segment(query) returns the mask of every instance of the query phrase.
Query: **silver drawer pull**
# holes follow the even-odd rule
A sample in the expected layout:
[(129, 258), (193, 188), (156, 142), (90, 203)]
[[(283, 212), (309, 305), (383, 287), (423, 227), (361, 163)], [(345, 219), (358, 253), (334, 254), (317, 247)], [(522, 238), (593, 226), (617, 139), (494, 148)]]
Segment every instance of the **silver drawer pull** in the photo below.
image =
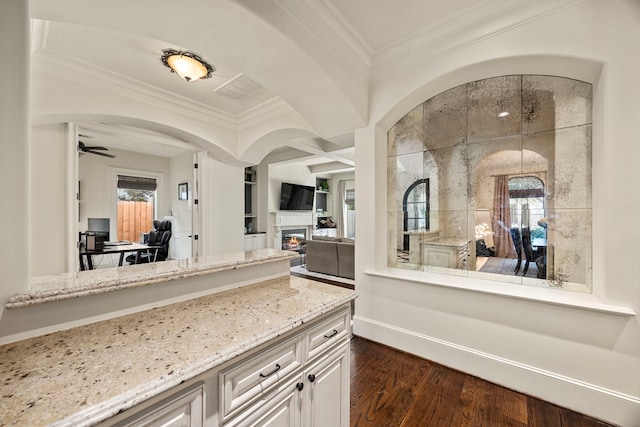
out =
[(328, 338), (327, 339), (332, 337), (338, 334), (338, 332), (335, 328), (333, 331), (333, 332), (327, 335), (326, 333), (324, 336), (324, 338)]
[(260, 377), (265, 378), (266, 378), (274, 374), (280, 370), (281, 368), (282, 367), (278, 364), (276, 364), (276, 368), (272, 371), (266, 374), (260, 373)]

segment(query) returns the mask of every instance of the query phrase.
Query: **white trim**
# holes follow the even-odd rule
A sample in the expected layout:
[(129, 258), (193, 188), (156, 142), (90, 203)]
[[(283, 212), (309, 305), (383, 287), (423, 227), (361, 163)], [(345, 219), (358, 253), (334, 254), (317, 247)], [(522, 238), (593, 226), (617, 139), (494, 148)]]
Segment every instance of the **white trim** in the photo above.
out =
[(539, 287), (526, 285), (518, 286), (508, 282), (497, 282), (489, 280), (471, 281), (465, 277), (419, 271), (390, 268), (378, 270), (365, 270), (365, 274), (371, 276), (404, 281), (432, 286), (439, 286), (457, 289), (464, 291), (476, 292), (541, 303), (610, 314), (633, 317), (638, 314), (629, 307), (610, 305), (603, 302), (594, 295), (589, 293)]
[(581, 413), (620, 425), (635, 425), (640, 417), (640, 398), (622, 393), (560, 374), (477, 350), (356, 315), (354, 319), (354, 334), (419, 356), (435, 362), (470, 374), (523, 393), (532, 395)]
[(78, 133), (76, 124), (72, 123), (67, 123), (66, 128), (66, 152), (65, 154), (67, 166), (65, 170), (66, 204), (66, 227), (67, 231), (66, 254), (66, 272), (73, 272), (79, 270), (78, 248), (78, 237), (79, 205), (78, 194), (79, 190), (79, 172), (78, 168), (77, 135)]

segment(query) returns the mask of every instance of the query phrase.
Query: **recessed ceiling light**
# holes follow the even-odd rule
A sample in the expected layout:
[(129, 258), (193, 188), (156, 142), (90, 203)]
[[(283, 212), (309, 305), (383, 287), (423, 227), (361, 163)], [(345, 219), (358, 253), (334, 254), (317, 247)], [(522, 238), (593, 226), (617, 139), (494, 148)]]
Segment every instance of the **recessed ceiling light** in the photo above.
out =
[(504, 118), (510, 115), (511, 114), (507, 111), (502, 111), (504, 112), (500, 112), (497, 116), (500, 118)]

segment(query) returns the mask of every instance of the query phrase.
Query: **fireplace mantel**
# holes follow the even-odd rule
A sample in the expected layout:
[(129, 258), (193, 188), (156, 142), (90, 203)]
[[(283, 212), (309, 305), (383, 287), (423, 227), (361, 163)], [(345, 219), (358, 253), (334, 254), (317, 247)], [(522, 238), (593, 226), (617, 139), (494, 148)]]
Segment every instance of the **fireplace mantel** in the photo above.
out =
[(313, 212), (309, 211), (276, 211), (271, 213), (272, 225), (276, 227), (303, 226), (309, 226), (313, 225)]
[(305, 228), (307, 231), (306, 236), (311, 236), (312, 234), (314, 222), (314, 214), (310, 211), (275, 211), (270, 213), (270, 223), (273, 228), (273, 248), (280, 248), (282, 243), (282, 230), (285, 229)]

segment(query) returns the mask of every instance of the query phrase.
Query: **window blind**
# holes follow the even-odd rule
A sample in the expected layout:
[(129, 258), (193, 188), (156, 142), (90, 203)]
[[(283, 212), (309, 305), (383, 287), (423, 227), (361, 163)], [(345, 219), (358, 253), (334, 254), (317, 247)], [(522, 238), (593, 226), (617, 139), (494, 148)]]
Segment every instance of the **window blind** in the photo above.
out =
[(154, 178), (140, 177), (134, 176), (118, 175), (117, 189), (147, 190), (155, 191), (157, 187), (156, 179)]

